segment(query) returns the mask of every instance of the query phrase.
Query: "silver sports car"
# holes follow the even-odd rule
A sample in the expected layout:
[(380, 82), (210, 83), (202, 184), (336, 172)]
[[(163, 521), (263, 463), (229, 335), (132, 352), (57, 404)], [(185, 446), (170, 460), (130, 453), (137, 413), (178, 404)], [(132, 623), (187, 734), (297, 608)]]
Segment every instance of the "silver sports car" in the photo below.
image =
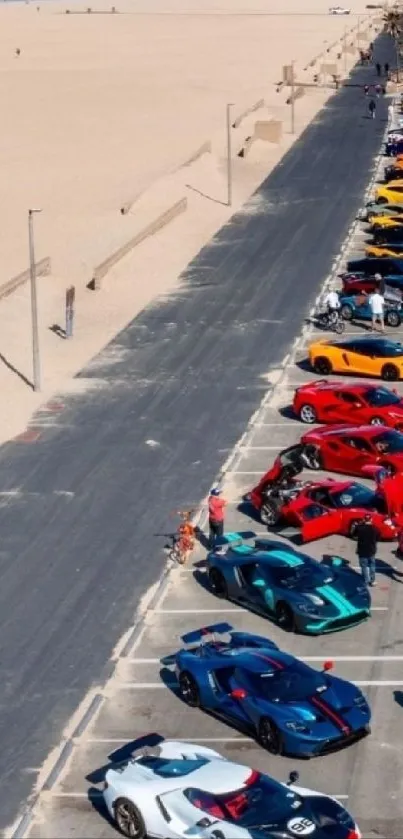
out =
[(297, 787), (298, 773), (292, 771), (288, 783), (281, 783), (248, 767), (229, 761), (213, 750), (198, 745), (175, 741), (163, 741), (159, 746), (107, 771), (103, 795), (108, 812), (124, 835), (133, 839), (156, 837), (163, 839), (272, 839), (291, 839), (308, 836), (313, 839), (360, 839), (360, 832), (354, 820), (337, 800), (312, 790)]

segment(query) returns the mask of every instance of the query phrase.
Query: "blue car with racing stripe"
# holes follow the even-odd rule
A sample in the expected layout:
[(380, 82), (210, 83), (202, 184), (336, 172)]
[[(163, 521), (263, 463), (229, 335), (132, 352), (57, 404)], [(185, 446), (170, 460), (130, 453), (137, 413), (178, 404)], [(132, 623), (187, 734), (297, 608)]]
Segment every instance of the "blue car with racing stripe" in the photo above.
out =
[(319, 671), (281, 650), (267, 638), (249, 633), (236, 631), (228, 624), (222, 623), (189, 633), (181, 638), (186, 646), (175, 655), (176, 674), (181, 698), (191, 707), (199, 707), (255, 737), (265, 749), (274, 754), (283, 754), (304, 757), (313, 757), (326, 754), (355, 742), (369, 733), (371, 712), (366, 698), (354, 684), (330, 674), (333, 662), (324, 662), (323, 670)]
[(360, 574), (350, 568), (347, 562), (338, 556), (320, 563), (306, 554), (295, 550), (285, 543), (268, 539), (255, 539), (253, 545), (246, 544), (238, 533), (227, 533), (214, 550), (207, 555), (207, 571), (210, 587), (216, 596), (234, 601), (273, 620), (286, 631), (295, 631), (315, 635), (341, 630), (360, 623), (369, 617), (371, 601), (369, 592)]

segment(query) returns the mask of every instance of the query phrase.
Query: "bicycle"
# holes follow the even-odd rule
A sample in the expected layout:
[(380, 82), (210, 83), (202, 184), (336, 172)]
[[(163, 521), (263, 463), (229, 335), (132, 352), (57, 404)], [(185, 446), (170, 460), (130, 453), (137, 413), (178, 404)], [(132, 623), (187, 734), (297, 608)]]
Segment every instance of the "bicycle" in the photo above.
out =
[(345, 323), (341, 318), (338, 310), (334, 310), (330, 312), (327, 310), (323, 310), (316, 315), (317, 324), (321, 328), (326, 329), (330, 329), (338, 334), (342, 334), (345, 330)]
[(195, 547), (196, 535), (196, 530), (191, 520), (194, 510), (177, 512), (181, 520), (176, 532), (171, 537), (172, 541), (172, 545), (169, 549), (168, 558), (182, 565), (186, 563)]

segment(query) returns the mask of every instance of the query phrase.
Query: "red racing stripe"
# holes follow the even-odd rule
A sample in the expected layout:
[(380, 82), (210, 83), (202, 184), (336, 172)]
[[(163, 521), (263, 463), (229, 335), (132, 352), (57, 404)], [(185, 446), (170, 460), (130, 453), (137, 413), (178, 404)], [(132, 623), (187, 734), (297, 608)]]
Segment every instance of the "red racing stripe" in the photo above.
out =
[(351, 732), (351, 728), (348, 723), (333, 710), (327, 703), (315, 696), (312, 696), (310, 700), (314, 706), (321, 710), (325, 716), (326, 716), (335, 723), (335, 724), (343, 733), (347, 735)]
[(277, 660), (258, 652), (253, 651), (253, 655), (273, 665), (274, 668), (280, 670), (284, 669), (284, 665), (280, 662)]

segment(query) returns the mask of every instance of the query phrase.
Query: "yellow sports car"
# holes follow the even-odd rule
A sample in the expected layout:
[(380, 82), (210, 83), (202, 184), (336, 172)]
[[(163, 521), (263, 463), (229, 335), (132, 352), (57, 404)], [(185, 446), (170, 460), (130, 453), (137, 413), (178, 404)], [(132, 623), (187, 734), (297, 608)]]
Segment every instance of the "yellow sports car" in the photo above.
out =
[(388, 381), (394, 381), (403, 377), (403, 344), (384, 337), (353, 337), (349, 339), (339, 339), (319, 341), (311, 344), (308, 351), (309, 355), (309, 361), (314, 371), (322, 376), (326, 376), (332, 373), (348, 373), (378, 377)]
[[(373, 245), (369, 246), (365, 249), (365, 253), (367, 257), (401, 257), (403, 250), (403, 245), (401, 244), (399, 245), (389, 244), (384, 246), (380, 245), (379, 246)], [(403, 238), (403, 230), (402, 232), (402, 240)]]
[(403, 203), (403, 178), (395, 181), (391, 181), (386, 185), (379, 186), (375, 191), (376, 202), (380, 204), (395, 203)]
[(402, 216), (398, 215), (394, 215), (390, 216), (375, 216), (372, 218), (371, 225), (372, 229), (381, 228), (387, 228), (392, 227), (403, 226), (403, 220)]

